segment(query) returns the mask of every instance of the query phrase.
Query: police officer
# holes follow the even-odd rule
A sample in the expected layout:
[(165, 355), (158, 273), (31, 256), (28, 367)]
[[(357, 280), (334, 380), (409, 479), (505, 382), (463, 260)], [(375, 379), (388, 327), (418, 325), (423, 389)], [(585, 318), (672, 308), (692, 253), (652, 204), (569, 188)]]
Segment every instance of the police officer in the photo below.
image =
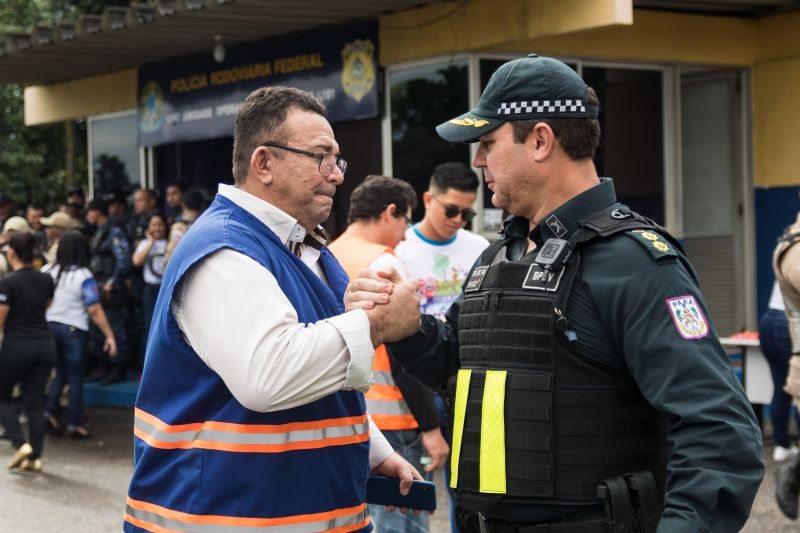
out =
[[(481, 530), (488, 533), (648, 531), (669, 532), (732, 532), (743, 527), (763, 475), (761, 434), (750, 405), (719, 342), (693, 270), (677, 242), (666, 231), (616, 201), (612, 179), (598, 178), (592, 159), (600, 138), (597, 96), (570, 67), (557, 60), (533, 55), (503, 64), (491, 78), (475, 109), (437, 127), (439, 135), (450, 142), (479, 142), (472, 165), (482, 169), (495, 206), (511, 212), (499, 239), (479, 258), (464, 286), (464, 296), (449, 309), (444, 322), (423, 314), (418, 334), (387, 346), (405, 370), (433, 388), (447, 389), (453, 425), (451, 483), (462, 506), (480, 513)], [(372, 274), (350, 283), (348, 306), (371, 308), (389, 290), (386, 280)]]
[(94, 199), (88, 205), (86, 211), (86, 222), (96, 228), (90, 243), (91, 257), (90, 268), (98, 285), (101, 289), (101, 301), (116, 339), (118, 348), (113, 368), (103, 354), (102, 349), (97, 349), (97, 339), (102, 348), (102, 340), (97, 334), (94, 327), (90, 336), (90, 355), (100, 358), (94, 370), (87, 378), (87, 381), (101, 381), (102, 385), (125, 381), (129, 355), (127, 328), (128, 316), (127, 293), (125, 281), (129, 271), (131, 254), (128, 240), (123, 229), (113, 223), (109, 217), (107, 205), (102, 200)]

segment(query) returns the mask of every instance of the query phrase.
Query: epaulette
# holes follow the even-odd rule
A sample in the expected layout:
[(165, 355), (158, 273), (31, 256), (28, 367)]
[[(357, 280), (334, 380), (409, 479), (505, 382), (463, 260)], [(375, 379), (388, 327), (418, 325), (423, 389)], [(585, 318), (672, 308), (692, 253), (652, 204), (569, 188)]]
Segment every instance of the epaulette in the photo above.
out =
[(643, 229), (633, 229), (624, 233), (643, 246), (651, 255), (656, 261), (665, 257), (678, 257), (677, 253), (671, 244), (664, 239), (660, 234), (655, 231)]

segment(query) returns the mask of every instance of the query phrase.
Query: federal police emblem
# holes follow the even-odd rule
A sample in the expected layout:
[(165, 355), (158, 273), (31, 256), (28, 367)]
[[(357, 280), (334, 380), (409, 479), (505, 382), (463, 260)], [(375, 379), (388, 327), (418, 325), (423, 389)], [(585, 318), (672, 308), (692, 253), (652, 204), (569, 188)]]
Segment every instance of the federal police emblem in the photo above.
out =
[(375, 81), (375, 69), (373, 61), (374, 45), (370, 40), (357, 40), (347, 44), (342, 51), (343, 63), (342, 86), (346, 94), (358, 102), (373, 89)]
[(152, 133), (157, 131), (162, 127), (164, 120), (164, 115), (162, 110), (163, 98), (163, 93), (158, 83), (150, 81), (142, 88), (139, 100), (139, 126), (141, 131), (145, 133)]
[(685, 295), (664, 300), (668, 307), (674, 323), (680, 335), (685, 339), (698, 339), (706, 337), (709, 332), (709, 326), (698, 304), (693, 295)]

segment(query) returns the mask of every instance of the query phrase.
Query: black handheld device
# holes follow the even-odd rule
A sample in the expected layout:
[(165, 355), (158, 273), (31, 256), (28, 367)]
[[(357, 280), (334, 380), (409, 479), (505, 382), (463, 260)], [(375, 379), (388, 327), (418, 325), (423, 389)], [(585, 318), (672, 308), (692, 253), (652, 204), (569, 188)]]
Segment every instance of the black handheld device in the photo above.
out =
[(432, 511), (436, 509), (436, 495), (434, 483), (425, 481), (414, 481), (408, 495), (402, 496), (399, 491), (399, 479), (380, 476), (372, 476), (368, 478), (366, 489), (366, 500), (368, 504), (387, 505), (425, 511)]

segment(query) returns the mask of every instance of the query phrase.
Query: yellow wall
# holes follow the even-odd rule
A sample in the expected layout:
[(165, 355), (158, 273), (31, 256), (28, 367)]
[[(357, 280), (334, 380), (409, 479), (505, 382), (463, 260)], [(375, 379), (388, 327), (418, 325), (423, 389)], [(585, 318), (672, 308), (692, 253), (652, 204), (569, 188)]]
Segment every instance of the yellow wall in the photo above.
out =
[(137, 72), (135, 68), (119, 72), (50, 85), (29, 86), (25, 88), (24, 100), (25, 104), (25, 122), (28, 126), (73, 119), (132, 109), (136, 108)]

